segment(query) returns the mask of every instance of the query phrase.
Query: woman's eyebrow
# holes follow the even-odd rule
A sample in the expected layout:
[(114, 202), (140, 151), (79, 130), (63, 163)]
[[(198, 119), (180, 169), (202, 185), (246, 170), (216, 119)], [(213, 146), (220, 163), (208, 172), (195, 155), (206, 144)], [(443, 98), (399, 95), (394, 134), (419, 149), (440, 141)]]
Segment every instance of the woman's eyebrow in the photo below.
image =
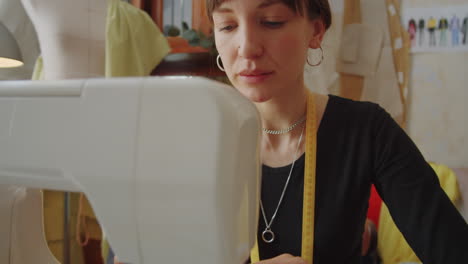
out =
[(230, 8), (225, 7), (221, 7), (216, 9), (215, 9), (213, 13), (231, 13), (234, 11)]
[(277, 4), (283, 2), (280, 0), (265, 0), (256, 7), (259, 9), (260, 9), (268, 7), (272, 5)]
[[(281, 3), (281, 0), (263, 0), (257, 7), (257, 9), (262, 9), (276, 4)], [(227, 7), (222, 7), (222, 3), (220, 7), (220, 8), (215, 9), (215, 12), (218, 13), (232, 13), (233, 11), (231, 8)]]

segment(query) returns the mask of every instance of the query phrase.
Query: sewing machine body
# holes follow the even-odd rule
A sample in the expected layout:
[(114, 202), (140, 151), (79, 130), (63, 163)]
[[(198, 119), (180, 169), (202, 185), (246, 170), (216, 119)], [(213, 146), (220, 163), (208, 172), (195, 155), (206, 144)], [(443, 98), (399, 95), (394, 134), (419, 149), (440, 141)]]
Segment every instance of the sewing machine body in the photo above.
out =
[(260, 182), (258, 148), (259, 140), (259, 119), (255, 107), (231, 87), (200, 78), (123, 78), (119, 79), (100, 79), (32, 82), (26, 81), (0, 82), (0, 184), (19, 185), (28, 187), (83, 192), (87, 195), (111, 245), (121, 261), (129, 263), (240, 263), (246, 260), (255, 240)]

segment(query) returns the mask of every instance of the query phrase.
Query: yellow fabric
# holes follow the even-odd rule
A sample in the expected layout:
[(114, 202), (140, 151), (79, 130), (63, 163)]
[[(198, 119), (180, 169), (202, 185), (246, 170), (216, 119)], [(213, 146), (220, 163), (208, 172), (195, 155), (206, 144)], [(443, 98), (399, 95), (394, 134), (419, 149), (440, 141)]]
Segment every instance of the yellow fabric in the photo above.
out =
[(31, 80), (43, 80), (44, 78), (43, 64), (43, 60), (42, 56), (39, 56), (36, 60), (34, 67), (34, 68)]
[[(315, 189), (316, 167), (316, 147), (317, 143), (316, 141), (317, 129), (315, 101), (313, 94), (309, 93), (308, 97), (305, 142), (306, 156), (304, 178), (303, 210), (302, 229), (302, 240), (301, 257), (305, 260), (307, 264), (312, 264), (313, 262), (314, 229), (315, 209)], [(256, 239), (254, 247), (251, 251), (251, 263), (256, 263), (260, 261), (258, 245), (258, 241)]]
[(127, 3), (120, 0), (110, 0), (108, 6), (106, 33), (106, 50), (105, 73), (106, 77), (133, 76), (145, 76), (150, 74), (151, 72), (170, 51), (170, 47), (167, 40), (153, 21), (145, 12)]
[(110, 250), (109, 251), (110, 247), (108, 241), (104, 238), (101, 242), (101, 255), (103, 258), (104, 263), (106, 263), (106, 261), (108, 258)]
[[(379, 221), (378, 236), (378, 251), (383, 264), (398, 264), (402, 262), (409, 262), (422, 263), (415, 254), (407, 243), (403, 236), (394, 223), (385, 204), (382, 205)], [(449, 168), (443, 165), (433, 163), (429, 163), (438, 176), (441, 186), (447, 194), (451, 201), (455, 203), (460, 197), (460, 195), (457, 180), (455, 173)]]

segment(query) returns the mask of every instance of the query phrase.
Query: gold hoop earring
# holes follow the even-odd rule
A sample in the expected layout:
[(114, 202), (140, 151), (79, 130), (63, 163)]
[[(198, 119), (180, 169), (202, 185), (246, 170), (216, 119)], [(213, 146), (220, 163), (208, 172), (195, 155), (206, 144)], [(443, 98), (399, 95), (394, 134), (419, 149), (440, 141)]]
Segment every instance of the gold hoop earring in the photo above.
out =
[(225, 70), (221, 65), (221, 58), (219, 54), (218, 55), (216, 59), (216, 62), (218, 67), (221, 71), (225, 72)]
[(309, 66), (313, 67), (317, 66), (321, 64), (324, 58), (324, 54), (323, 50), (321, 46), (319, 46), (319, 48), (321, 52), (321, 58), (319, 62), (315, 64), (311, 64), (309, 61), (309, 58), (308, 55), (306, 61)]

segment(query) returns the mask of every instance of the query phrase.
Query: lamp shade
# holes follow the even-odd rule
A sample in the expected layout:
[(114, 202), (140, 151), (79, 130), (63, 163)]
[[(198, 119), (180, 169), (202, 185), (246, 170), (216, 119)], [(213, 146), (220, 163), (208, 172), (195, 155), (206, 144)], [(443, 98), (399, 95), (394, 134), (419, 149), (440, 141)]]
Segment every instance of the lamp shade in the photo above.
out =
[(2, 22), (0, 22), (0, 68), (18, 67), (23, 65), (21, 53), (17, 43), (14, 37), (8, 29), (4, 26)]

